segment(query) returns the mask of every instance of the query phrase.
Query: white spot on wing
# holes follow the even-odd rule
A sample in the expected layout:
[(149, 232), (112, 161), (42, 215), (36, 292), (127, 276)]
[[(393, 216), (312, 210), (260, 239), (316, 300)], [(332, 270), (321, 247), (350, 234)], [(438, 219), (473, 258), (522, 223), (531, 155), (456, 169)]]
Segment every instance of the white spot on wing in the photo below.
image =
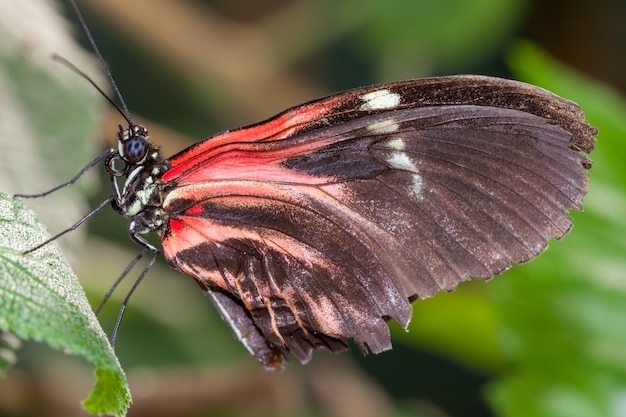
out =
[(410, 159), (406, 153), (399, 151), (398, 152), (394, 152), (390, 158), (388, 158), (386, 162), (393, 168), (399, 169), (416, 173), (420, 173), (418, 169), (415, 165)]
[(391, 133), (395, 132), (399, 129), (399, 125), (391, 119), (387, 119), (389, 120), (385, 120), (375, 123), (368, 126), (367, 129), (374, 133), (380, 134)]
[(404, 139), (399, 137), (395, 137), (388, 141), (387, 144), (390, 148), (395, 150), (402, 151), (405, 149), (405, 144)]
[(387, 89), (383, 89), (375, 91), (363, 95), (359, 98), (365, 102), (360, 106), (360, 110), (368, 111), (373, 110), (381, 110), (388, 109), (396, 107), (400, 104), (401, 100), (401, 94), (393, 93)]
[(412, 182), (409, 186), (408, 195), (414, 197), (419, 200), (423, 199), (422, 188), (422, 178), (419, 170), (407, 154), (401, 151), (398, 151), (393, 153), (391, 157), (386, 160), (386, 161), (392, 168), (410, 172), (412, 177)]
[(413, 174), (413, 182), (412, 187), (409, 194), (415, 197), (419, 200), (423, 200), (422, 189), (422, 178), (421, 176), (417, 174)]

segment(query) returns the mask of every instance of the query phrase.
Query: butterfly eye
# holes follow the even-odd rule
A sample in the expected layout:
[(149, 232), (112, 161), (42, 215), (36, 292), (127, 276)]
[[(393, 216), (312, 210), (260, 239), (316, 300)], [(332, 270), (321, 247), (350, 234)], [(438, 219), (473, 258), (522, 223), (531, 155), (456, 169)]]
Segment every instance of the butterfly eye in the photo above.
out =
[(149, 148), (147, 140), (144, 136), (140, 135), (136, 135), (127, 140), (123, 144), (122, 156), (128, 163), (137, 163), (143, 160), (147, 153)]

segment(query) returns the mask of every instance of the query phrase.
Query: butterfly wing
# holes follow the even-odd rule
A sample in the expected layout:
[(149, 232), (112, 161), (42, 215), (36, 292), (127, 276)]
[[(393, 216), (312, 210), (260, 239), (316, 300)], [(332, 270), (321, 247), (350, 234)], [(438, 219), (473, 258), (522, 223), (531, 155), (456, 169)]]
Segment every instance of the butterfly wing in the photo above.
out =
[(170, 265), (196, 278), (250, 351), (268, 367), (282, 367), (284, 353), (291, 351), (301, 362), (307, 362), (316, 348), (345, 351), (349, 339), (375, 353), (391, 348), (387, 319), (393, 319), (406, 328), (411, 317), (411, 301), (454, 289), (459, 283), (473, 277), (487, 279), (514, 264), (531, 260), (545, 249), (550, 238), (560, 238), (571, 229), (570, 209), (579, 209), (587, 189), (587, 171), (592, 163), (581, 153), (593, 150), (595, 129), (587, 124), (580, 109), (573, 103), (530, 85), (487, 77), (457, 76), (399, 82), (352, 90), (296, 107), (266, 122), (212, 137), (171, 158), (171, 169), (162, 177), (167, 191), (163, 208), (169, 213), (169, 225), (161, 240)]

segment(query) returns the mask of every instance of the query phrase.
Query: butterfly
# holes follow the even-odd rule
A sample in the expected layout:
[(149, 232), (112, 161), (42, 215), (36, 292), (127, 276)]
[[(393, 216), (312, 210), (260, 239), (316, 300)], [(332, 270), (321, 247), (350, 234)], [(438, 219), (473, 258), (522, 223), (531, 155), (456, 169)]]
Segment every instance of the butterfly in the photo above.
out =
[(129, 126), (119, 128), (116, 146), (92, 161), (104, 160), (114, 194), (105, 202), (129, 220), (129, 237), (154, 255), (144, 274), (161, 251), (145, 240), (143, 234), (157, 233), (169, 266), (194, 278), (241, 343), (268, 370), (284, 369), (289, 351), (302, 363), (308, 363), (316, 349), (344, 352), (352, 340), (361, 350), (376, 353), (392, 348), (387, 321), (394, 320), (406, 329), (411, 318), (413, 301), (435, 295), (439, 290), (452, 291), (461, 282), (473, 277), (488, 279), (517, 263), (529, 261), (544, 251), (550, 238), (561, 239), (572, 227), (569, 210), (581, 210), (591, 162), (585, 154), (593, 151), (596, 129), (588, 124), (578, 105), (540, 88), (519, 82), (486, 76), (465, 75), (408, 80), (353, 89), (293, 107), (268, 120), (209, 137), (166, 159), (150, 141), (148, 130), (125, 116)]

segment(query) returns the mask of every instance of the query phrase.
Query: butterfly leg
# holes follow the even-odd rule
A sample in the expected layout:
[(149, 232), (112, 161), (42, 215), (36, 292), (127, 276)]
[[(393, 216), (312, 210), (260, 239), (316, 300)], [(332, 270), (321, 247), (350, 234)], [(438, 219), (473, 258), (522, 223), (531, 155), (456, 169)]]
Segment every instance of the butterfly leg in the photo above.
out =
[[(153, 266), (160, 252), (158, 249), (139, 236), (132, 229), (133, 222), (131, 222), (130, 236), (133, 241), (144, 248), (140, 255), (132, 261), (122, 274), (122, 278), (130, 271), (130, 267), (135, 265), (137, 261), (143, 257), (148, 251), (152, 253), (152, 256), (149, 261), (131, 287), (123, 301), (111, 336), (111, 344), (114, 348), (117, 334), (124, 312), (133, 293), (145, 277), (148, 272)], [(120, 278), (114, 284), (113, 288), (118, 285)]]

